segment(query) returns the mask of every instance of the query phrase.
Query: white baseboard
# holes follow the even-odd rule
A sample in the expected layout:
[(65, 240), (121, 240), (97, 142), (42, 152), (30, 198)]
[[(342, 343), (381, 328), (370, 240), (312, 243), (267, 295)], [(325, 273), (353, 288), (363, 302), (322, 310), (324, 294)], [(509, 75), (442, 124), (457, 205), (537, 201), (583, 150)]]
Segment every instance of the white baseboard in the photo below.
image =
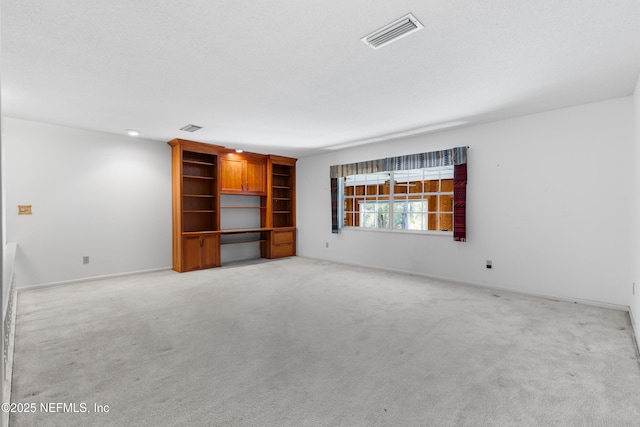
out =
[(629, 306), (621, 305), (598, 301), (589, 300), (578, 298), (551, 295), (523, 290), (519, 290), (463, 280), (417, 272), (382, 267), (364, 264), (352, 263), (327, 259), (298, 256), (304, 258), (333, 262), (340, 264), (362, 267), (384, 271), (421, 277), (439, 281), (466, 285), (495, 291), (506, 292), (520, 295), (537, 297), (557, 301), (575, 303), (629, 312)]
[(18, 287), (19, 292), (49, 287), (72, 284), (102, 280), (106, 279), (137, 275), (171, 270), (171, 267), (165, 267), (161, 268), (136, 271), (89, 277), (77, 279), (39, 284), (22, 286)]
[(633, 311), (630, 306), (629, 309), (629, 315), (631, 324), (632, 332), (632, 338), (634, 342), (634, 346), (636, 351), (636, 356), (639, 363), (640, 363), (640, 346), (639, 348), (638, 343), (640, 340), (640, 334), (639, 336), (640, 331), (637, 326), (634, 315)]

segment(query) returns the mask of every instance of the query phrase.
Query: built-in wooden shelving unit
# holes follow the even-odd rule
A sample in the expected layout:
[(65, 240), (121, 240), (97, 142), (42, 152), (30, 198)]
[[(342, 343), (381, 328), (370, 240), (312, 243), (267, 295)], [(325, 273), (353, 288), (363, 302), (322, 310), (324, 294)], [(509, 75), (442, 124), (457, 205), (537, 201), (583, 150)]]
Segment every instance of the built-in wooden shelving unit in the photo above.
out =
[[(260, 257), (272, 258), (295, 255), (295, 159), (279, 156), (250, 153), (239, 155), (225, 147), (179, 139), (168, 142), (172, 149), (173, 225), (173, 269), (179, 272), (221, 266), (221, 246), (248, 244), (259, 244)], [(241, 197), (230, 202), (221, 202), (222, 197)], [(246, 217), (251, 219), (239, 226), (238, 221), (242, 222), (243, 213), (249, 213)], [(228, 227), (228, 214), (233, 220), (233, 227)]]

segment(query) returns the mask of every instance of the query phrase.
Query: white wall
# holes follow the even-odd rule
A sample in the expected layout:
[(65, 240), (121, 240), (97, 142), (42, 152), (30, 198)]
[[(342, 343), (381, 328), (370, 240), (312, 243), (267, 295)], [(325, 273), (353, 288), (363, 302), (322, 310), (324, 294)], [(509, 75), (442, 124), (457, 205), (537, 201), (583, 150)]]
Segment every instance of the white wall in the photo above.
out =
[[(7, 240), (17, 242), (19, 246), (16, 261), (17, 286), (31, 285), (167, 267), (171, 266), (171, 151), (166, 143), (9, 118), (5, 118), (4, 138), (6, 177)], [(18, 215), (18, 205), (33, 205), (33, 215)], [(84, 255), (90, 256), (90, 264), (83, 265)]]
[[(300, 159), (297, 170), (298, 254), (302, 256), (402, 270), (528, 293), (627, 306), (631, 291), (629, 241), (632, 202), (628, 196), (632, 190), (633, 164), (633, 97), (626, 97), (613, 100), (502, 121), (349, 149)], [(331, 234), (330, 210), (329, 165), (442, 149), (470, 145), (468, 166), (467, 243), (454, 242), (451, 236), (414, 235), (358, 230), (344, 230), (338, 235)], [(485, 260), (493, 260), (493, 270), (485, 269)]]
[(635, 294), (631, 296), (629, 304), (632, 318), (636, 335), (636, 341), (640, 344), (640, 75), (635, 88), (634, 97), (635, 139), (634, 162), (635, 166), (634, 185), (632, 190), (634, 205), (632, 228), (631, 262), (632, 280), (635, 284)]

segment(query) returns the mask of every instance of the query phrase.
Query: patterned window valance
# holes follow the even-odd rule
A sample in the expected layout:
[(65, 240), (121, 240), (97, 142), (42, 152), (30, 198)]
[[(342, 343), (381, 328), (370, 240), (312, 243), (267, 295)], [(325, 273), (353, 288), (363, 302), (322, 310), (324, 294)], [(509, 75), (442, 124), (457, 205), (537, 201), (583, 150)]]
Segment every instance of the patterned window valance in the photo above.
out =
[(391, 171), (412, 169), (465, 164), (467, 161), (467, 147), (458, 147), (450, 149), (438, 151), (421, 153), (387, 158), (361, 162), (331, 166), (330, 169), (330, 178), (344, 177), (350, 175)]
[(408, 155), (348, 164), (330, 166), (331, 190), (332, 232), (337, 234), (341, 229), (338, 205), (338, 179), (350, 175), (434, 167), (454, 165), (454, 199), (453, 214), (454, 226), (453, 237), (455, 241), (466, 241), (466, 197), (467, 175), (467, 147), (457, 147), (452, 149)]

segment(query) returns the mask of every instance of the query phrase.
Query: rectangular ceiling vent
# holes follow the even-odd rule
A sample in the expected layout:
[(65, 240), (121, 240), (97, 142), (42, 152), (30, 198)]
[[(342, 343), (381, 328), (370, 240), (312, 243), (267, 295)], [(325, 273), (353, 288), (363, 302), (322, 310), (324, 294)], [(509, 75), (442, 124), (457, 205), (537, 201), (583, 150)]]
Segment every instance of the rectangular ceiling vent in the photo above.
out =
[(194, 132), (198, 130), (202, 129), (202, 127), (196, 125), (190, 124), (180, 128), (180, 130), (190, 132)]
[(423, 25), (411, 13), (401, 18), (366, 36), (360, 39), (365, 43), (375, 49), (382, 47), (423, 28)]

